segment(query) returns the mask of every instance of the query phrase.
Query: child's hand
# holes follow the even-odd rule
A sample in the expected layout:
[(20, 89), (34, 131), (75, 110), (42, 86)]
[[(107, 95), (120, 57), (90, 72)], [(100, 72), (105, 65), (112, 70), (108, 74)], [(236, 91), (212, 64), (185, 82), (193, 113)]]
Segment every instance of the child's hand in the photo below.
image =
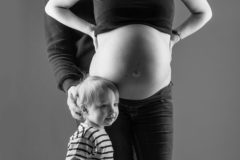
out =
[(78, 95), (77, 94), (77, 87), (75, 86), (73, 86), (69, 88), (68, 91), (67, 103), (70, 110), (71, 114), (73, 118), (81, 121), (83, 117), (82, 117), (80, 109), (77, 105), (77, 103), (76, 103)]

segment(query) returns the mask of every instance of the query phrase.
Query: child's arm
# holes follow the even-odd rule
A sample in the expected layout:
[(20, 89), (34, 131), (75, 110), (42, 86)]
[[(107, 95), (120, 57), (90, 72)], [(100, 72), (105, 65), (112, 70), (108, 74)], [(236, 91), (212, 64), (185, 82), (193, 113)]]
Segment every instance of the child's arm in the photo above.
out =
[(49, 0), (45, 7), (45, 11), (48, 15), (52, 17), (58, 21), (71, 28), (75, 29), (84, 33), (92, 37), (94, 37), (94, 29), (95, 25), (92, 24), (75, 15), (69, 8), (70, 8), (80, 0)]
[(91, 141), (85, 138), (76, 136), (73, 135), (70, 139), (69, 143), (68, 144), (68, 148), (66, 158), (65, 160), (85, 160), (90, 158), (91, 157), (92, 157), (93, 150), (93, 146)]

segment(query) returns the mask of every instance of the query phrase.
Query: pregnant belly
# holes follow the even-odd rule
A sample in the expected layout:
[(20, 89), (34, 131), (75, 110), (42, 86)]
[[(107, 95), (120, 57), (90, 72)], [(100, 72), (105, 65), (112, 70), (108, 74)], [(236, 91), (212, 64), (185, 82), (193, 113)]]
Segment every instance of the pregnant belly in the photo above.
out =
[(171, 61), (171, 57), (169, 49), (169, 35), (160, 32), (150, 27), (142, 25), (129, 25), (98, 36), (99, 47), (96, 52), (92, 60), (89, 71), (90, 75), (95, 75), (103, 77), (112, 81), (118, 86), (121, 98), (132, 99), (143, 99), (148, 97), (167, 85), (168, 85), (171, 79), (171, 69), (170, 65)]

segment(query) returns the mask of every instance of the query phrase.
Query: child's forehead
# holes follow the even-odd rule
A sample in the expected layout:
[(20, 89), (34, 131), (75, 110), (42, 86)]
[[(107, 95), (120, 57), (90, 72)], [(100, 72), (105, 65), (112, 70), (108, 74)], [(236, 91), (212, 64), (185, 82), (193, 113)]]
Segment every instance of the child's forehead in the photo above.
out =
[(114, 97), (116, 101), (118, 99), (117, 95), (112, 91), (110, 90), (108, 91), (99, 93), (97, 97), (95, 99), (97, 104), (98, 103), (103, 103), (107, 101), (107, 102), (113, 98)]

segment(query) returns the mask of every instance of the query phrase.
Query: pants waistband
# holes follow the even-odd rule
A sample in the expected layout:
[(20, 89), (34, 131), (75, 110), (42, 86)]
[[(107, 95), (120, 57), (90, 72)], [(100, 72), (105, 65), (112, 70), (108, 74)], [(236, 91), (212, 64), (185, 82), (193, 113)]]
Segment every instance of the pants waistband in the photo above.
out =
[(144, 99), (135, 100), (131, 99), (128, 99), (120, 98), (120, 103), (124, 103), (122, 104), (126, 103), (128, 104), (131, 103), (143, 103), (156, 98), (161, 99), (171, 99), (172, 97), (172, 87), (173, 85), (172, 80), (169, 84), (158, 91), (151, 96)]

